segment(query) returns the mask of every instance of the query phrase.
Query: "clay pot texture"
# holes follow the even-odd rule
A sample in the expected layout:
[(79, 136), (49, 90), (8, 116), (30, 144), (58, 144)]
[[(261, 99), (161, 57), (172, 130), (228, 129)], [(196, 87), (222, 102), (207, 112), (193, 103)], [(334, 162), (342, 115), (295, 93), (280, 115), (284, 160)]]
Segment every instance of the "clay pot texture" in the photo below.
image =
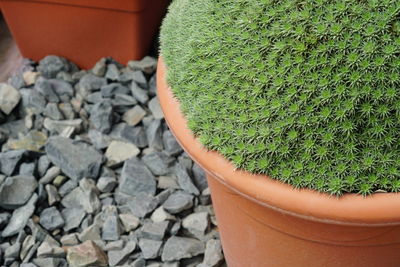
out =
[(187, 122), (180, 110), (179, 103), (166, 82), (166, 66), (160, 57), (157, 72), (158, 95), (167, 122), (178, 141), (189, 155), (206, 171), (221, 237), (224, 253), (229, 267), (292, 266), (323, 267), (336, 266), (400, 266), (400, 195), (393, 193), (379, 193), (366, 197), (354, 194), (347, 194), (339, 198), (305, 189), (299, 190), (263, 175), (255, 175), (235, 168), (232, 164), (216, 152), (206, 150), (193, 135), (187, 127)]
[(62, 56), (76, 63), (82, 68), (91, 68), (102, 57), (112, 57), (123, 64), (132, 59), (142, 59), (148, 52), (170, 0), (120, 0), (116, 1), (102, 0), (0, 0), (1, 9), (23, 56), (37, 61), (50, 54)]

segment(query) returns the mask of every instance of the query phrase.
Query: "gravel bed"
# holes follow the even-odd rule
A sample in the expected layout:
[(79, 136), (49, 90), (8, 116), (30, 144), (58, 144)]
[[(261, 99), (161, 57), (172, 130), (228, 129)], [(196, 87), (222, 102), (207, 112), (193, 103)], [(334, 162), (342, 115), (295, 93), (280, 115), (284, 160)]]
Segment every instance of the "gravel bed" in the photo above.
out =
[(169, 266), (221, 266), (225, 265), (208, 187), (204, 172), (188, 156), (178, 144), (165, 123), (156, 94), (155, 70), (157, 61), (151, 57), (146, 57), (140, 61), (131, 61), (126, 67), (108, 58), (101, 59), (90, 71), (80, 70), (74, 64), (58, 56), (48, 56), (38, 63), (26, 60), (22, 70), (0, 86), (0, 265), (17, 267), (106, 266)]

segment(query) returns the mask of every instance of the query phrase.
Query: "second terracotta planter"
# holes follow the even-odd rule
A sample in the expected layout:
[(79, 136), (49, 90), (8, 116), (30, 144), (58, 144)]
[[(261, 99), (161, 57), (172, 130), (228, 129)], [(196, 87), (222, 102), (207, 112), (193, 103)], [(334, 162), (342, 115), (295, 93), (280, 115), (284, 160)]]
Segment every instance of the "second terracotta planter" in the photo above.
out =
[(178, 141), (192, 158), (206, 170), (207, 174), (226, 260), (229, 267), (295, 266), (315, 267), (360, 266), (400, 266), (400, 194), (389, 193), (377, 194), (365, 198), (359, 195), (349, 194), (340, 198), (332, 197), (309, 190), (295, 190), (290, 186), (261, 175), (253, 175), (247, 172), (236, 170), (232, 164), (217, 153), (204, 149), (187, 127), (186, 121), (180, 110), (178, 102), (166, 82), (166, 68), (161, 58), (158, 66), (157, 81), (159, 98), (167, 122)]
[(156, 32), (170, 0), (120, 0), (116, 1), (104, 0), (0, 0), (0, 4), (3, 14), (20, 49), (23, 56), (37, 61), (50, 54), (63, 56), (74, 62), (83, 68), (91, 68), (99, 58), (109, 56), (124, 64), (130, 59), (140, 59), (146, 55), (151, 45)]

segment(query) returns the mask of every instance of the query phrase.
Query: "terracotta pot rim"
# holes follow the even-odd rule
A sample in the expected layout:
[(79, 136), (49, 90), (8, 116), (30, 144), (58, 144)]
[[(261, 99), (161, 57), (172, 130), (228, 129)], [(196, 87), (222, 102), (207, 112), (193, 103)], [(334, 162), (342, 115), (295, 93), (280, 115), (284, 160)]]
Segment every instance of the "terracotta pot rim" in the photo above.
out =
[(339, 224), (372, 226), (391, 225), (400, 225), (400, 193), (376, 193), (367, 197), (355, 194), (346, 194), (339, 198), (307, 189), (295, 189), (291, 186), (263, 175), (255, 175), (242, 170), (235, 170), (234, 165), (214, 151), (207, 151), (194, 136), (187, 127), (186, 120), (180, 110), (179, 102), (174, 96), (166, 81), (166, 67), (161, 56), (157, 68), (157, 91), (165, 118), (175, 136), (186, 152), (205, 170), (216, 177), (229, 188), (258, 203), (296, 216), (313, 220)]
[(116, 1), (102, 0), (3, 0), (1, 1), (18, 2), (26, 2), (47, 4), (51, 4), (71, 6), (92, 8), (112, 10), (124, 12), (139, 12), (145, 9), (148, 5), (147, 0), (120, 0)]

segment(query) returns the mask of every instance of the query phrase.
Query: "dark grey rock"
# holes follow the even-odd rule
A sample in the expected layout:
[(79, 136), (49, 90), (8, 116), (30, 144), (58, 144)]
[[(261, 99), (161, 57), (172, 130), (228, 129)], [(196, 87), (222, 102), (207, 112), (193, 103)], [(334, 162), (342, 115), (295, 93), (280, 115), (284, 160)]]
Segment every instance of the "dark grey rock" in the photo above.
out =
[(101, 77), (105, 75), (106, 69), (106, 58), (103, 58), (99, 60), (92, 69), (92, 73), (96, 75), (97, 76)]
[(37, 69), (44, 77), (49, 78), (55, 78), (58, 72), (64, 71), (69, 72), (73, 69), (67, 60), (64, 58), (52, 55), (49, 55), (44, 58), (40, 61), (38, 66)]
[(220, 240), (214, 239), (209, 239), (211, 240), (207, 241), (203, 263), (206, 267), (207, 266), (213, 267), (218, 266), (223, 262), (224, 258), (222, 251), (222, 248)]
[(101, 241), (100, 228), (98, 224), (94, 223), (88, 227), (85, 227), (82, 232), (78, 235), (79, 240), (82, 242), (89, 241), (87, 240), (96, 241)]
[(52, 236), (48, 234), (49, 233), (38, 224), (32, 221), (34, 220), (30, 219), (29, 219), (27, 223), (27, 226), (30, 230), (32, 234), (32, 235), (37, 242), (43, 242), (43, 241), (57, 245), (59, 245), (59, 242), (52, 237)]
[(143, 258), (139, 258), (135, 260), (130, 264), (130, 267), (144, 267), (146, 266), (146, 262)]
[(135, 105), (137, 104), (137, 102), (135, 98), (129, 95), (120, 94), (116, 94), (112, 100), (111, 101), (115, 111), (120, 114), (124, 114), (126, 112)]
[(133, 60), (128, 62), (128, 67), (133, 70), (135, 71), (139, 70), (143, 72), (148, 74), (152, 74), (155, 70), (157, 66), (157, 60), (154, 58), (149, 56), (145, 56), (144, 58), (139, 61)]
[(88, 74), (88, 71), (84, 70), (80, 70), (78, 71), (73, 73), (71, 77), (72, 77), (74, 83), (78, 82), (81, 79), (87, 74)]
[(167, 241), (164, 246), (163, 252), (161, 257), (163, 261), (171, 261), (180, 260), (186, 258), (190, 258), (204, 253), (205, 249), (204, 244), (200, 241), (196, 239), (175, 236), (171, 236)]
[(118, 140), (131, 142), (132, 143), (136, 145), (137, 147), (142, 148), (146, 147), (148, 144), (146, 133), (144, 129), (140, 126), (134, 127), (130, 126), (125, 123), (122, 123), (115, 125), (109, 135), (113, 138)]
[(208, 188), (208, 185), (205, 172), (204, 171), (197, 163), (194, 163), (192, 167), (193, 179), (193, 181), (197, 188), (201, 191), (206, 190), (204, 189)]
[(45, 174), (47, 170), (50, 166), (51, 163), (47, 155), (43, 155), (39, 158), (38, 163), (38, 173), (41, 178)]
[(63, 246), (73, 246), (78, 244), (79, 242), (78, 238), (76, 233), (71, 233), (73, 234), (68, 234), (61, 237), (60, 241)]
[(33, 161), (33, 163), (22, 163), (20, 166), (19, 171), (19, 175), (26, 176), (34, 176), (36, 171), (36, 165)]
[(44, 111), (46, 106), (47, 101), (46, 100), (39, 92), (33, 89), (22, 89), (18, 92), (20, 92), (22, 99), (22, 105), (24, 108), (28, 108), (32, 110), (35, 114), (38, 114)]
[(113, 206), (107, 206), (106, 209), (107, 216), (105, 217), (104, 222), (102, 226), (102, 240), (111, 241), (115, 241), (120, 239), (120, 236), (123, 232), (123, 228), (118, 216), (118, 214), (115, 207)]
[(100, 92), (95, 92), (90, 94), (86, 97), (86, 101), (89, 103), (94, 103), (92, 104), (98, 103), (104, 100), (103, 99), (103, 98)]
[(110, 80), (117, 81), (120, 79), (120, 72), (118, 68), (115, 64), (109, 64), (107, 67), (107, 71), (105, 75), (106, 78)]
[(101, 93), (102, 97), (106, 98), (110, 98), (115, 96), (117, 94), (121, 94), (126, 95), (130, 93), (130, 90), (125, 86), (119, 83), (112, 83), (101, 87)]
[(60, 247), (53, 244), (51, 244), (47, 242), (44, 242), (38, 247), (37, 252), (37, 257), (42, 258), (48, 257), (63, 258), (65, 257), (65, 253), (64, 249)]
[(40, 184), (46, 184), (50, 183), (61, 173), (61, 169), (59, 167), (55, 166), (54, 166), (50, 168), (49, 168), (46, 173), (39, 181)]
[[(177, 267), (181, 266), (179, 261), (175, 261), (173, 262), (167, 262), (163, 263), (161, 267)], [(200, 266), (195, 266), (198, 267)]]
[(97, 183), (97, 187), (101, 192), (106, 193), (112, 192), (117, 185), (118, 184), (117, 180), (113, 177), (100, 177)]
[(8, 138), (19, 139), (19, 134), (22, 132), (26, 131), (25, 122), (24, 120), (14, 120), (16, 121), (11, 121), (0, 124), (0, 131), (8, 136)]
[(142, 123), (145, 128), (148, 128), (150, 124), (154, 121), (154, 117), (151, 115), (149, 115), (147, 116), (142, 119)]
[(11, 214), (7, 212), (3, 212), (1, 213), (0, 214), (0, 230), (4, 228), (7, 224), (9, 221), (11, 217)]
[(33, 263), (37, 265), (39, 267), (65, 267), (69, 266), (66, 260), (61, 258), (35, 258), (33, 261)]
[(72, 180), (72, 179), (66, 182), (59, 188), (58, 192), (61, 197), (63, 197), (69, 193), (78, 186), (78, 182), (76, 180)]
[(25, 82), (24, 78), (22, 74), (22, 73), (19, 72), (12, 75), (8, 78), (7, 83), (16, 89), (20, 89), (26, 85)]
[(175, 156), (183, 152), (183, 150), (182, 148), (176, 140), (172, 133), (168, 130), (166, 131), (164, 131), (162, 138), (164, 147), (167, 153), (172, 156)]
[(5, 251), (4, 256), (5, 258), (16, 259), (19, 257), (20, 252), (22, 244), (19, 242), (17, 242), (7, 248)]
[(156, 152), (148, 154), (142, 157), (142, 160), (151, 171), (154, 175), (158, 176), (162, 175), (166, 175), (170, 172), (169, 168), (174, 161), (175, 160), (174, 158), (169, 156), (165, 153), (156, 151)]
[(58, 79), (51, 79), (47, 81), (52, 87), (53, 90), (60, 99), (63, 99), (68, 100), (73, 97), (75, 92), (71, 84), (65, 81)]
[(181, 166), (185, 167), (188, 173), (190, 173), (193, 165), (193, 162), (189, 155), (185, 152), (184, 152), (178, 157), (178, 161)]
[(141, 228), (140, 237), (147, 239), (162, 241), (166, 233), (169, 226), (169, 222), (167, 221), (164, 221), (160, 222), (150, 222), (144, 223), (143, 227)]
[(100, 90), (101, 87), (106, 85), (107, 84), (107, 80), (105, 78), (101, 78), (92, 74), (88, 73), (90, 74), (84, 74), (77, 85), (78, 91), (81, 96), (85, 98), (88, 95), (94, 91)]
[(67, 72), (63, 71), (59, 72), (56, 76), (56, 79), (62, 81), (68, 82), (69, 83), (73, 83), (74, 81), (71, 74)]
[(54, 120), (62, 120), (64, 118), (58, 107), (59, 106), (55, 103), (48, 103), (44, 111), (44, 115)]
[(63, 198), (61, 202), (64, 207), (69, 208), (79, 208), (79, 207), (83, 208), (86, 212), (90, 214), (97, 213), (101, 208), (101, 203), (98, 197), (98, 192), (96, 187), (91, 181), (89, 186), (85, 181), (89, 182), (87, 178), (80, 180), (80, 186), (76, 188), (69, 193)]
[(93, 224), (93, 218), (92, 214), (88, 214), (82, 221), (80, 225), (81, 230), (82, 229), (85, 229), (91, 225)]
[(60, 201), (60, 195), (59, 197), (57, 189), (54, 185), (48, 184), (45, 187), (47, 195), (48, 202), (49, 206), (51, 206)]
[(120, 73), (120, 77), (119, 81), (123, 83), (128, 83), (132, 81), (134, 77), (133, 78), (134, 74), (134, 70), (133, 72), (131, 69), (124, 67), (126, 68), (122, 68)]
[(153, 175), (143, 163), (143, 162), (136, 158), (131, 158), (125, 162), (122, 170), (119, 187), (119, 192), (129, 195), (134, 196), (142, 192), (150, 195), (154, 195), (156, 191), (156, 181)]
[(163, 119), (164, 117), (163, 111), (162, 111), (158, 97), (156, 96), (149, 101), (148, 106), (152, 114), (155, 119)]
[(190, 214), (183, 219), (182, 224), (183, 228), (187, 229), (193, 236), (199, 238), (203, 237), (205, 233), (209, 227), (210, 223), (209, 220), (209, 216), (207, 212), (198, 212)]
[(161, 249), (163, 242), (161, 241), (154, 240), (142, 238), (139, 241), (139, 246), (142, 253), (144, 259), (154, 259), (161, 255)]
[(115, 241), (112, 241), (107, 243), (107, 244), (104, 248), (104, 250), (108, 251), (113, 250), (121, 250), (124, 246), (125, 244), (124, 240), (119, 240)]
[(157, 207), (158, 203), (157, 199), (151, 195), (148, 194), (143, 191), (144, 192), (138, 192), (131, 200), (127, 202), (127, 205), (134, 216), (135, 215), (136, 217), (143, 218), (144, 217), (151, 212)]
[(90, 120), (94, 127), (99, 131), (103, 133), (109, 133), (111, 129), (113, 121), (113, 110), (112, 105), (110, 100), (103, 100), (103, 101), (94, 105), (91, 111)]
[(199, 255), (197, 256), (185, 259), (183, 259), (180, 261), (179, 262), (181, 265), (189, 267), (203, 267), (205, 266), (201, 266), (203, 260), (203, 256), (201, 255)]
[(148, 87), (146, 78), (145, 77), (143, 73), (144, 72), (139, 71), (134, 71), (131, 75), (133, 83), (134, 82), (142, 88), (146, 89)]
[(88, 133), (88, 137), (89, 137), (92, 144), (98, 149), (102, 149), (107, 148), (110, 144), (112, 140), (109, 136), (104, 134), (97, 130), (91, 129)]
[(84, 177), (88, 177), (97, 178), (98, 176), (103, 159), (102, 155), (94, 148), (82, 142), (75, 142), (70, 139), (62, 137), (50, 137), (46, 146), (46, 151), (49, 158), (56, 166), (60, 167), (63, 172), (73, 179), (78, 180)]
[(36, 82), (34, 88), (36, 90), (44, 96), (47, 101), (55, 103), (58, 103), (60, 100), (57, 94), (54, 92), (52, 84), (46, 79), (42, 77), (39, 77)]
[(179, 186), (185, 191), (191, 194), (198, 195), (200, 195), (200, 193), (198, 189), (193, 183), (188, 173), (187, 172), (186, 168), (181, 165), (182, 164), (177, 164), (174, 169), (175, 175), (176, 175)]
[(62, 217), (60, 212), (54, 207), (50, 207), (50, 208), (45, 209), (41, 212), (40, 217), (40, 224), (46, 229), (50, 231), (63, 227), (65, 223), (63, 217)]
[(211, 193), (209, 188), (207, 187), (208, 188), (204, 189), (199, 197), (199, 198), (201, 205), (210, 205), (211, 203)]
[(173, 192), (175, 192), (175, 190), (173, 189), (167, 189), (162, 191), (156, 196), (156, 200), (157, 199), (159, 203), (164, 203)]
[(74, 107), (69, 103), (60, 103), (58, 106), (61, 112), (65, 118), (65, 119), (70, 120), (76, 119), (75, 118), (75, 114)]
[(36, 179), (32, 176), (15, 176), (13, 177), (8, 177), (0, 186), (0, 207), (7, 209), (15, 209), (24, 205), (31, 197), (33, 193), (36, 189), (38, 185)]
[(149, 147), (154, 149), (157, 150), (161, 150), (163, 149), (162, 130), (161, 120), (157, 119), (154, 119), (147, 128), (146, 130), (146, 134), (148, 142)]
[(148, 92), (149, 90), (149, 95), (155, 96), (156, 94), (157, 96), (157, 89), (156, 78), (156, 74), (154, 74), (150, 79), (148, 85), (149, 85)]
[(43, 184), (39, 184), (38, 187), (37, 191), (38, 197), (38, 199), (37, 204), (40, 205), (45, 202), (46, 202), (47, 198), (47, 194), (46, 192)]
[(132, 82), (131, 87), (131, 92), (133, 96), (136, 100), (142, 104), (146, 104), (147, 103), (149, 99), (148, 92), (140, 87), (139, 86), (136, 82)]
[(29, 201), (23, 206), (18, 208), (19, 209), (14, 210), (11, 218), (8, 224), (1, 234), (2, 237), (8, 237), (13, 235), (17, 233), (24, 228), (30, 218), (34, 212), (35, 208), (35, 205), (38, 199), (38, 195), (37, 194), (33, 194)]
[(172, 214), (176, 214), (184, 210), (191, 208), (193, 205), (193, 196), (189, 194), (182, 191), (176, 191), (168, 197), (168, 198), (163, 204), (164, 209), (168, 212)]
[[(116, 176), (115, 171), (107, 167), (103, 166), (100, 177), (112, 177), (116, 178)], [(116, 170), (119, 172), (122, 170), (120, 169)]]
[(86, 214), (83, 208), (77, 207), (79, 208), (67, 208), (63, 209), (61, 213), (63, 218), (65, 222), (63, 229), (67, 232), (76, 228), (78, 228), (84, 218)]
[(124, 262), (135, 249), (136, 247), (136, 243), (133, 241), (128, 241), (124, 248), (121, 250), (114, 250), (108, 251), (108, 256), (109, 264), (110, 266), (114, 266), (119, 265), (119, 264)]
[(21, 160), (26, 152), (26, 150), (11, 150), (4, 152), (0, 153), (0, 169), (1, 173), (2, 173), (9, 176), (13, 174), (18, 164)]

